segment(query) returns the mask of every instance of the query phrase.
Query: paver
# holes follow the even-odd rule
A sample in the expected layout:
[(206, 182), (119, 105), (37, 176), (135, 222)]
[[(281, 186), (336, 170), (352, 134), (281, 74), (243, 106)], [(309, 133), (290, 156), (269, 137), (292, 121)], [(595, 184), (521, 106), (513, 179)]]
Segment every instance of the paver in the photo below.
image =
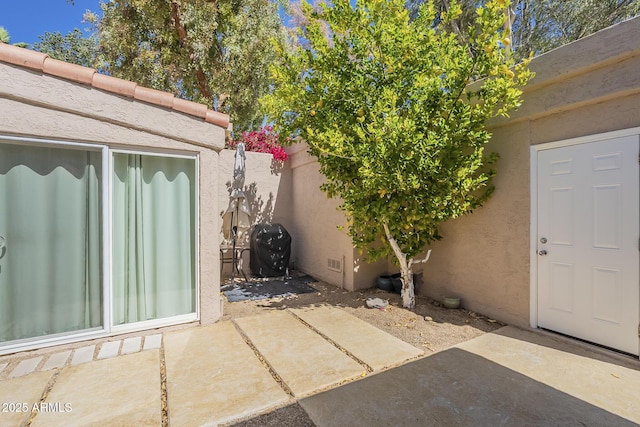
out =
[(21, 426), (27, 420), (30, 415), (33, 405), (39, 401), (50, 380), (54, 373), (49, 371), (47, 372), (36, 372), (29, 375), (17, 378), (0, 381), (0, 404), (4, 406), (0, 408), (0, 426)]
[(38, 412), (31, 426), (97, 426), (110, 425), (143, 426), (161, 426), (161, 409), (160, 360), (158, 351), (149, 351), (91, 362), (63, 369), (48, 394), (44, 406), (47, 410)]
[(242, 338), (231, 322), (221, 322), (210, 326), (193, 328), (164, 334), (164, 348), (167, 383), (167, 395), (169, 406), (169, 424), (177, 426), (194, 426), (222, 424), (242, 417), (246, 417), (286, 403), (291, 399), (276, 382)]
[(120, 347), (121, 341), (116, 341), (106, 342), (102, 344), (100, 350), (98, 354), (97, 359), (104, 359), (113, 357), (117, 356)]
[(390, 367), (421, 356), (424, 352), (399, 339), (340, 309), (325, 307), (316, 307), (308, 309), (296, 309), (290, 310), (297, 316), (369, 366), (375, 371)]
[(51, 354), (43, 366), (42, 370), (50, 370), (64, 367), (71, 353), (71, 350)]
[(26, 375), (32, 373), (44, 357), (40, 356), (34, 358), (26, 359), (19, 362), (18, 364), (9, 375), (8, 378), (14, 378)]
[(161, 347), (162, 339), (162, 334), (157, 334), (153, 335), (147, 336), (144, 339), (144, 345), (143, 349), (145, 350), (158, 349)]
[(267, 362), (291, 390), (295, 397), (300, 397), (336, 385), (342, 382), (366, 375), (366, 369), (358, 363), (286, 312), (279, 311), (268, 314), (248, 317), (237, 319), (236, 322)]
[(124, 340), (122, 345), (121, 354), (129, 354), (137, 352), (139, 352), (141, 347), (142, 338), (140, 337), (131, 337), (133, 338), (128, 338)]
[(89, 362), (93, 360), (93, 356), (95, 351), (95, 344), (90, 346), (84, 347), (76, 349), (73, 354), (71, 365), (76, 365)]

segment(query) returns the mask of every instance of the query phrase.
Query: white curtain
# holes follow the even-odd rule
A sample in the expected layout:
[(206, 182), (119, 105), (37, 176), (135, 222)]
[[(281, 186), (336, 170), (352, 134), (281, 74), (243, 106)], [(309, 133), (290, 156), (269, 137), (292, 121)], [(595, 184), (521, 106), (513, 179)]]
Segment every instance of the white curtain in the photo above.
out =
[(114, 158), (113, 201), (113, 324), (117, 325), (147, 320), (163, 318), (195, 312), (196, 291), (195, 276), (195, 160), (191, 159), (116, 153)]
[(0, 342), (43, 336), (98, 327), (102, 325), (101, 200), (101, 152), (0, 143), (0, 234), (4, 239), (5, 250), (0, 262)]

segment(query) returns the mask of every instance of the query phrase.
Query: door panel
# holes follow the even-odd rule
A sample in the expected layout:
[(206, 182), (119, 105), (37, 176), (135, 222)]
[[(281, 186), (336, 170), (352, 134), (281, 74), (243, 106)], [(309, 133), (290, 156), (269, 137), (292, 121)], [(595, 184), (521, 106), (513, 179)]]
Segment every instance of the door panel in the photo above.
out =
[(100, 179), (101, 173), (101, 153), (94, 151), (13, 144), (0, 144), (0, 235), (4, 243), (0, 252), (0, 344), (103, 327), (101, 207)]
[(639, 260), (639, 169), (638, 164), (639, 136), (631, 136), (546, 150), (538, 152), (538, 299), (538, 325), (542, 327), (634, 354), (639, 355), (638, 325), (640, 321)]

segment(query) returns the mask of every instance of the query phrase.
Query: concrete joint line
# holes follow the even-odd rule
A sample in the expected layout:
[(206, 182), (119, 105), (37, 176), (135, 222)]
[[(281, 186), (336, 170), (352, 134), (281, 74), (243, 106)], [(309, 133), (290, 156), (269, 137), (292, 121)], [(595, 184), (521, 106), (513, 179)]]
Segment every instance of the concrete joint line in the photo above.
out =
[(373, 368), (350, 352), (344, 348), (327, 336), (295, 314), (288, 309), (284, 310), (298, 321), (311, 330), (320, 336), (330, 344), (345, 354), (357, 363), (364, 367), (368, 374), (374, 372)]
[(162, 340), (159, 350), (160, 366), (160, 381), (161, 411), (162, 427), (169, 427), (169, 410), (167, 388), (167, 383), (166, 368), (165, 357), (164, 340)]
[(237, 324), (235, 320), (231, 320), (231, 322), (242, 338), (245, 342), (251, 349), (255, 355), (264, 367), (268, 370), (270, 374), (273, 378), (290, 397), (295, 397), (292, 391), (284, 381), (277, 373), (275, 370), (262, 355), (257, 348), (250, 339), (244, 332), (241, 327)]
[[(48, 395), (55, 384), (62, 370), (61, 369), (57, 369), (47, 383), (39, 400), (36, 404), (39, 406), (45, 402)], [(39, 412), (34, 406), (31, 412), (30, 417), (24, 425), (24, 427), (29, 427)]]

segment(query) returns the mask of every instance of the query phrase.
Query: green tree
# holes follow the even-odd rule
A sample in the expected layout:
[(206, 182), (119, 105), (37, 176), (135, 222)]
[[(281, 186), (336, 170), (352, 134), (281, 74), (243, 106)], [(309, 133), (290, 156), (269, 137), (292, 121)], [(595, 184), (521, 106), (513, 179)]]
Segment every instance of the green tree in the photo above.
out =
[(0, 26), (0, 41), (7, 44), (10, 42), (10, 36), (8, 32), (4, 27)]
[(47, 32), (39, 37), (40, 41), (33, 44), (32, 49), (47, 54), (52, 58), (88, 67), (101, 69), (98, 51), (98, 39), (94, 33), (86, 37), (80, 29), (75, 29), (63, 36), (60, 32)]
[(525, 56), (532, 52), (537, 55), (584, 37), (612, 25), (640, 14), (640, 0), (574, 0), (558, 1), (520, 0), (513, 6), (514, 16), (512, 31), (516, 56)]
[(258, 108), (258, 98), (266, 92), (269, 84), (268, 67), (275, 57), (274, 49), (268, 40), (284, 36), (276, 3), (266, 0), (139, 0), (135, 1), (114, 0), (101, 3), (102, 17), (98, 25), (100, 49), (107, 73), (130, 80), (143, 85), (171, 92), (180, 97), (203, 103), (216, 110), (229, 113), (236, 129), (243, 130), (255, 127), (261, 123), (263, 117)]
[(416, 257), (428, 243), (441, 238), (438, 230), (441, 223), (470, 212), (481, 205), (492, 193), (491, 179), (494, 172), (489, 166), (497, 155), (485, 154), (484, 147), (491, 137), (484, 124), (490, 117), (503, 115), (520, 104), (521, 87), (531, 78), (526, 61), (516, 65), (507, 53), (508, 33), (503, 30), (508, 0), (493, 0), (477, 10), (474, 24), (463, 28), (467, 42), (450, 30), (462, 11), (455, 1), (451, 1), (448, 13), (439, 14), (431, 1), (423, 4), (412, 20), (403, 0), (357, 0), (353, 7), (348, 0), (333, 0), (332, 6), (322, 5), (314, 8), (304, 2), (302, 9), (307, 23), (297, 33), (295, 47), (278, 44), (280, 63), (271, 70), (275, 81), (273, 92), (263, 98), (264, 108), (282, 135), (296, 136), (307, 142), (311, 154), (317, 158), (326, 180), (322, 187), (329, 197), (339, 197), (348, 219), (348, 232), (355, 246), (366, 251), (369, 259), (394, 255), (401, 269), (403, 306), (411, 308), (415, 305), (412, 269)]
[[(517, 0), (512, 2), (510, 9), (508, 25), (512, 28), (513, 49), (516, 58), (528, 57), (531, 52), (538, 55), (591, 34), (599, 30), (640, 14), (640, 0), (566, 0), (562, 1), (542, 0)], [(462, 28), (473, 23), (475, 11), (478, 6), (484, 4), (488, 0), (458, 0), (463, 12), (455, 24)], [(449, 0), (434, 0), (438, 12), (446, 11), (449, 7)], [(414, 15), (424, 0), (407, 0), (407, 4)]]

